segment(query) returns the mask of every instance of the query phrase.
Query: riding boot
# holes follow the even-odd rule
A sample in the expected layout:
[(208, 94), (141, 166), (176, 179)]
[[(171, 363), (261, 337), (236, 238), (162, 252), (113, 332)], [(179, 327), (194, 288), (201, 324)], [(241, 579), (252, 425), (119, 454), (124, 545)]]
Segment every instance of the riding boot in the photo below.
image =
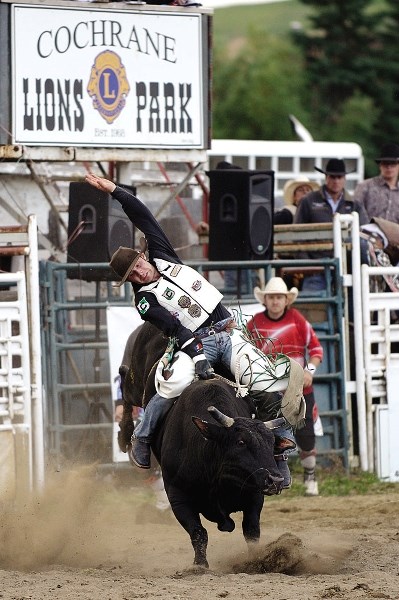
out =
[(291, 476), (290, 470), (288, 464), (288, 456), (284, 455), (275, 456), (276, 461), (280, 474), (284, 478), (282, 489), (290, 489), (292, 481)]
[(151, 465), (150, 461), (151, 451), (150, 444), (142, 440), (136, 439), (133, 434), (131, 441), (131, 446), (128, 451), (129, 461), (133, 464), (140, 468), (149, 469)]

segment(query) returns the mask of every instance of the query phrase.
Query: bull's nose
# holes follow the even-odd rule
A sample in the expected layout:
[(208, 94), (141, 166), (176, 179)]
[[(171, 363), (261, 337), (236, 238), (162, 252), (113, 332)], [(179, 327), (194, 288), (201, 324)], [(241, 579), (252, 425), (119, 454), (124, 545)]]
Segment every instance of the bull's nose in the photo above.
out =
[(264, 494), (267, 495), (276, 495), (281, 493), (283, 485), (284, 479), (283, 477), (279, 476), (268, 475), (265, 481)]

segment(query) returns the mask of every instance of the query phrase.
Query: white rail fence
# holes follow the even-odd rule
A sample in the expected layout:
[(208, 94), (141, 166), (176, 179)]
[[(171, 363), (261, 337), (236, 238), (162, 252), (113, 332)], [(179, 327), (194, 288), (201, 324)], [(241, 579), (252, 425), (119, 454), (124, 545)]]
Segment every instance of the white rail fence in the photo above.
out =
[(29, 216), (27, 227), (0, 227), (0, 253), (13, 256), (24, 255), (24, 270), (16, 273), (0, 273), (0, 447), (2, 455), (2, 461), (0, 469), (0, 488), (5, 496), (14, 497), (18, 491), (41, 487), (44, 481), (44, 438), (43, 434), (41, 358), (37, 236), (37, 225), (35, 216)]
[[(351, 289), (353, 307), (349, 315), (346, 301), (344, 325), (345, 336), (344, 351), (348, 357), (345, 377), (346, 385), (348, 420), (351, 420), (351, 396), (356, 397), (357, 421), (359, 445), (359, 462), (362, 470), (376, 471), (380, 478), (399, 482), (399, 396), (396, 392), (399, 382), (399, 322), (399, 294), (392, 291), (372, 293), (371, 278), (399, 274), (399, 267), (380, 267), (360, 266), (360, 241), (358, 217), (356, 213), (349, 216), (336, 215), (333, 226), (334, 252), (340, 260), (344, 288)], [(41, 371), (40, 322), (36, 218), (31, 215), (25, 232), (21, 226), (14, 232), (0, 230), (0, 247), (24, 256), (25, 270), (17, 273), (0, 273), (0, 288), (7, 287), (11, 294), (4, 294), (0, 302), (0, 448), (3, 459), (0, 471), (0, 486), (6, 490), (6, 480), (11, 482), (11, 487), (23, 479), (25, 487), (41, 487), (44, 481), (43, 397)], [(346, 246), (351, 248), (349, 266), (347, 262)], [(353, 330), (348, 327), (349, 318), (353, 323)], [(355, 349), (350, 356), (350, 346)]]
[(372, 277), (399, 275), (399, 267), (371, 267), (362, 264), (362, 297), (365, 383), (366, 399), (368, 459), (370, 467), (374, 467), (379, 477), (388, 479), (393, 482), (399, 481), (399, 396), (398, 392), (399, 382), (399, 292), (370, 292), (370, 281)]

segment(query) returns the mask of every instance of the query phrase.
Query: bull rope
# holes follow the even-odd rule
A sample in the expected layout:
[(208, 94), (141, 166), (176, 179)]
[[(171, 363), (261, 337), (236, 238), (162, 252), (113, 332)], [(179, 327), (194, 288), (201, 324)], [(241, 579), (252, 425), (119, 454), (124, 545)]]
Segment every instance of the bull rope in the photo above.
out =
[(235, 382), (232, 381), (214, 372), (214, 378), (215, 378), (237, 389), (236, 397), (245, 397), (249, 392), (248, 386), (241, 384), (240, 379), (240, 375), (239, 370), (240, 366), (241, 358), (245, 357), (249, 360), (249, 355), (243, 355), (238, 358), (236, 362), (235, 375)]

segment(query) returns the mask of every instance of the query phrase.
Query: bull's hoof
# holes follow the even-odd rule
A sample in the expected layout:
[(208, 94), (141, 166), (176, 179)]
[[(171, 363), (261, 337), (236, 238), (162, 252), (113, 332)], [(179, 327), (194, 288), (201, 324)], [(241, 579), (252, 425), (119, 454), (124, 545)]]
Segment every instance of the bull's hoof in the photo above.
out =
[(205, 561), (201, 561), (201, 563), (198, 563), (194, 562), (192, 567), (191, 569), (194, 574), (195, 572), (199, 573), (209, 569), (209, 564), (207, 560), (205, 558)]
[(218, 530), (228, 532), (232, 532), (235, 528), (235, 524), (233, 520), (229, 517), (225, 519), (225, 521), (218, 523)]

